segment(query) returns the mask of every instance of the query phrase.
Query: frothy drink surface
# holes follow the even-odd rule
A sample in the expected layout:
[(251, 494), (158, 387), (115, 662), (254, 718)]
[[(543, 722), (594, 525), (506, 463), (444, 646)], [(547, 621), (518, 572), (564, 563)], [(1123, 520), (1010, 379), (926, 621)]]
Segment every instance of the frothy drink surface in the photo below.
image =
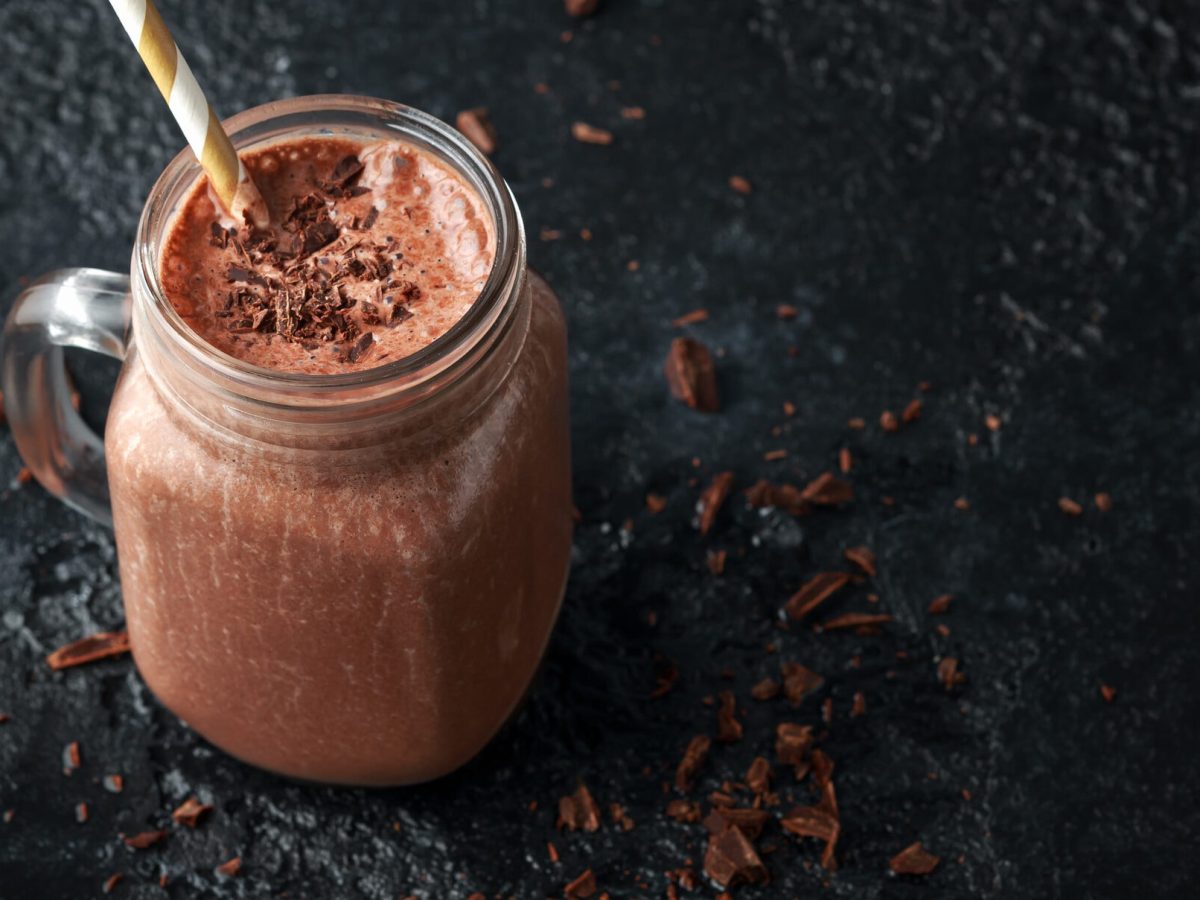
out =
[(178, 213), (162, 255), (161, 275), (167, 298), (192, 329), (219, 350), (257, 366), (296, 373), (331, 374), (371, 368), (410, 356), (444, 335), (477, 299), (490, 273), (495, 251), (494, 226), (478, 195), (454, 171), (428, 153), (400, 140), (365, 143), (345, 138), (312, 136), (290, 140), (242, 155), (243, 161), (269, 206), (272, 224), (268, 231), (229, 227), (203, 178)]

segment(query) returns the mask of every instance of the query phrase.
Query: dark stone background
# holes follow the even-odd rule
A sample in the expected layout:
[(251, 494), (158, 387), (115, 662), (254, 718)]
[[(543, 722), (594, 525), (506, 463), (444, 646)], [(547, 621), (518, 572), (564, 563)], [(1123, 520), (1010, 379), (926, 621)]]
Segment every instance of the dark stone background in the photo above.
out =
[[(576, 495), (583, 516), (565, 609), (541, 676), (517, 721), (464, 772), (415, 790), (362, 791), (300, 786), (245, 767), (215, 751), (156, 704), (126, 658), (55, 675), (42, 662), (50, 648), (122, 620), (113, 538), (32, 486), (9, 484), (20, 464), (9, 435), (0, 438), (0, 712), (0, 810), (0, 898), (94, 897), (110, 872), (126, 873), (116, 895), (132, 897), (438, 897), (555, 895), (588, 865), (613, 897), (665, 896), (666, 870), (703, 857), (703, 829), (665, 819), (663, 787), (689, 737), (715, 724), (701, 698), (731, 686), (745, 708), (746, 740), (717, 748), (695, 795), (741, 775), (784, 718), (819, 723), (819, 697), (797, 711), (748, 699), (748, 686), (789, 658), (822, 672), (836, 716), (822, 745), (834, 759), (844, 832), (836, 876), (813, 867), (820, 847), (770, 830), (772, 885), (737, 891), (743, 897), (1195, 897), (1200, 804), (1196, 780), (1200, 502), (1200, 207), (1197, 196), (1200, 49), (1194, 5), (1166, 2), (819, 2), (815, 0), (612, 0), (567, 43), (558, 0), (163, 2), (162, 7), (217, 108), (227, 113), (284, 95), (346, 91), (400, 99), (449, 119), (464, 106), (489, 105), (502, 139), (497, 162), (517, 193), (532, 238), (530, 260), (557, 286), (570, 318)], [(182, 141), (109, 9), (101, 0), (5, 0), (0, 15), (0, 281), (67, 264), (125, 269), (141, 199)], [(813, 571), (840, 565), (842, 547), (865, 542), (879, 554), (879, 608), (897, 616), (882, 638), (777, 630), (780, 603)], [(800, 482), (832, 466), (841, 445), (855, 453), (854, 507), (797, 520), (730, 502), (706, 540), (691, 525), (699, 481), (730, 467), (743, 488), (760, 476)], [(687, 330), (718, 349), (723, 412), (704, 417), (669, 401), (659, 372), (675, 316), (704, 305), (713, 318)], [(582, 777), (601, 803), (622, 802), (637, 827), (558, 835), (552, 808)], [(219, 807), (201, 826), (138, 854), (117, 836), (164, 824), (174, 804), (193, 791)], [(944, 859), (923, 881), (889, 876), (887, 858), (917, 838)], [(924, 378), (932, 382), (922, 421), (891, 437), (877, 427), (880, 410), (902, 408)], [(79, 362), (89, 415), (100, 420), (111, 367)], [(678, 662), (681, 680), (669, 696), (650, 702), (656, 653)], [(955, 654), (970, 680), (951, 696), (936, 682), (936, 660)], [(576, 118), (614, 130), (612, 147), (583, 146), (568, 136)], [(957, 596), (942, 638), (924, 608), (943, 591)], [(71, 739), (83, 744), (83, 770), (64, 778), (59, 756)], [(726, 575), (713, 578), (703, 563), (708, 546), (731, 551)], [(212, 867), (238, 852), (246, 864), (238, 879), (220, 883)], [(642, 505), (647, 489), (669, 495), (669, 509), (652, 517)], [(866, 585), (835, 601), (833, 610), (866, 609)], [(736, 172), (753, 180), (755, 193), (742, 198), (725, 183)], [(1110, 491), (1116, 507), (1105, 516), (1090, 503), (1094, 491)], [(1080, 519), (1059, 512), (1061, 494), (1085, 504)], [(850, 696), (861, 689), (870, 711), (849, 720)], [(106, 793), (98, 779), (123, 773), (124, 793)], [(776, 320), (778, 302), (799, 307), (794, 322)], [(619, 116), (632, 103), (647, 108), (644, 122)], [(76, 802), (89, 802), (91, 821), (74, 823)], [(982, 427), (989, 411), (1005, 420), (998, 434)], [(539, 229), (562, 229), (562, 240), (540, 243)], [(808, 801), (784, 776), (784, 795)]]

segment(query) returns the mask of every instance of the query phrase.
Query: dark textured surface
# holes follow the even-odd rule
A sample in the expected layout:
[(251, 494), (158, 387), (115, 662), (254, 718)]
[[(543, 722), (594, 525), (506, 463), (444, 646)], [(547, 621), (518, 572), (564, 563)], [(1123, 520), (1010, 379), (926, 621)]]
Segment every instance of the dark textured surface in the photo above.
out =
[[(703, 856), (703, 829), (665, 819), (663, 787), (690, 735), (715, 726), (700, 698), (730, 686), (745, 707), (746, 739), (717, 749), (694, 794), (701, 797), (769, 749), (776, 721), (819, 722), (819, 696), (797, 711), (749, 700), (748, 686), (790, 658), (823, 673), (835, 718), (822, 745), (834, 759), (844, 833), (836, 876), (814, 867), (819, 848), (770, 829), (772, 885), (737, 891), (744, 897), (1195, 897), (1200, 806), (1197, 765), (1200, 503), (1200, 209), (1197, 178), (1200, 64), (1195, 7), (1171, 2), (841, 3), (808, 0), (611, 1), (566, 44), (558, 0), (162, 3), (216, 107), (226, 113), (284, 95), (347, 90), (402, 100), (449, 119), (462, 106), (490, 105), (503, 142), (496, 160), (515, 190), (532, 236), (531, 260), (559, 289), (571, 323), (576, 496), (583, 515), (565, 610), (540, 678), (518, 720), (464, 772), (420, 789), (371, 792), (297, 786), (233, 762), (190, 733), (147, 693), (127, 658), (55, 675), (41, 660), (56, 645), (122, 621), (113, 539), (33, 487), (9, 485), (20, 464), (7, 432), (0, 446), (0, 712), (0, 810), (0, 898), (92, 897), (110, 872), (126, 873), (116, 895), (135, 897), (390, 897), (551, 896), (589, 864), (612, 897), (664, 896), (667, 870)], [(66, 264), (125, 268), (140, 201), (181, 140), (105, 3), (8, 0), (0, 8), (0, 281)], [(777, 630), (778, 607), (809, 573), (840, 564), (841, 548), (865, 541), (880, 555), (879, 608), (897, 616), (883, 638)], [(706, 540), (693, 530), (694, 478), (730, 467), (743, 488), (761, 475), (798, 482), (832, 466), (842, 444), (854, 451), (858, 497), (851, 509), (800, 519), (748, 510), (735, 495)], [(701, 305), (713, 318), (688, 330), (725, 353), (718, 361), (725, 410), (706, 418), (668, 401), (659, 370), (677, 315)], [(582, 776), (602, 804), (622, 802), (637, 826), (558, 835), (552, 807)], [(218, 806), (202, 826), (135, 854), (117, 836), (167, 824), (170, 808), (193, 791)], [(917, 838), (944, 859), (924, 883), (888, 876), (887, 858)], [(921, 422), (889, 437), (876, 424), (881, 409), (903, 407), (922, 378), (933, 382)], [(651, 702), (656, 653), (679, 662), (680, 682), (668, 696)], [(960, 657), (969, 682), (949, 697), (934, 676), (941, 654)], [(581, 146), (567, 131), (576, 118), (614, 130), (612, 147)], [(102, 414), (107, 368), (82, 364), (90, 416)], [(923, 610), (941, 592), (957, 595), (943, 638)], [(71, 739), (83, 744), (83, 769), (64, 778), (60, 752)], [(212, 868), (237, 852), (246, 863), (238, 879), (221, 881)], [(723, 578), (704, 568), (707, 546), (731, 551)], [(864, 585), (836, 601), (835, 610), (866, 608)], [(1111, 491), (1116, 507), (1104, 516), (1089, 501), (1095, 490)], [(645, 512), (647, 489), (670, 496), (666, 512)], [(755, 182), (749, 198), (727, 188), (734, 172)], [(1055, 503), (1065, 493), (1087, 508), (1068, 519)], [(869, 713), (849, 720), (850, 697), (863, 690)], [(122, 773), (124, 793), (106, 793), (98, 779)], [(777, 302), (798, 306), (794, 322), (776, 320)], [(644, 122), (619, 116), (632, 103), (647, 108)], [(561, 241), (539, 243), (539, 228), (562, 229)], [(988, 411), (1005, 419), (994, 435), (982, 427)], [(789, 458), (766, 464), (761, 453), (779, 446)], [(1115, 704), (1100, 700), (1102, 681), (1119, 690)], [(90, 804), (90, 822), (74, 823), (78, 801)], [(809, 796), (784, 777), (785, 796)]]

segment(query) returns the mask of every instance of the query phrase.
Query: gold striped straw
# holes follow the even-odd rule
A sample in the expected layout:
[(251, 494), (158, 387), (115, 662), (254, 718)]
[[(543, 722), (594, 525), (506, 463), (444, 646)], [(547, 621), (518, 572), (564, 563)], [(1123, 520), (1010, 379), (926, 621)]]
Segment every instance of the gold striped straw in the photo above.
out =
[(110, 0), (111, 4), (199, 161), (223, 206), (239, 222), (247, 213), (257, 227), (265, 228), (269, 224), (266, 206), (258, 190), (246, 171), (235, 149), (180, 51), (152, 0)]

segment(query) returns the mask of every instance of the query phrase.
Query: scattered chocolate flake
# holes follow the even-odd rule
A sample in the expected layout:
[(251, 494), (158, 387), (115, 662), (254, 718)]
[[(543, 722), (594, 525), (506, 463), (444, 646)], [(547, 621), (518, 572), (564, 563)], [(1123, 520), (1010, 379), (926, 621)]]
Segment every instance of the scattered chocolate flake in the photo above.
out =
[(749, 180), (742, 176), (738, 175), (734, 175), (729, 178), (728, 182), (731, 189), (740, 194), (745, 195), (750, 195), (753, 191), (753, 186)]
[(784, 695), (793, 706), (799, 706), (805, 697), (820, 688), (824, 682), (823, 677), (799, 663), (789, 662), (782, 662), (783, 686)]
[(836, 841), (840, 828), (838, 819), (827, 810), (819, 806), (800, 806), (792, 809), (781, 819), (780, 824), (785, 830), (798, 836), (815, 838), (827, 842)]
[(606, 146), (612, 144), (613, 136), (611, 132), (582, 122), (574, 122), (571, 127), (571, 133), (575, 140), (584, 143)]
[(558, 816), (556, 827), (561, 828), (565, 827), (571, 831), (582, 830), (593, 833), (599, 829), (601, 821), (599, 808), (585, 784), (581, 783), (574, 793), (560, 798), (558, 806)]
[(812, 726), (787, 722), (777, 724), (776, 733), (775, 754), (781, 764), (793, 766), (797, 779), (803, 778), (808, 772), (813, 741)]
[(750, 692), (752, 697), (757, 700), (762, 701), (770, 700), (778, 696), (781, 690), (781, 685), (773, 679), (768, 677), (761, 680), (752, 687)]
[(52, 669), (58, 670), (128, 653), (130, 649), (128, 634), (125, 630), (115, 632), (98, 633), (63, 646), (48, 655), (45, 659)]
[(719, 834), (729, 828), (738, 828), (749, 840), (756, 840), (761, 834), (771, 815), (765, 810), (754, 808), (737, 808), (731, 805), (721, 805), (704, 818), (703, 823), (710, 834)]
[(903, 424), (911, 424), (919, 419), (922, 411), (922, 404), (920, 400), (914, 399), (905, 407), (900, 418)]
[(903, 849), (890, 860), (889, 867), (894, 873), (904, 875), (928, 875), (935, 869), (940, 862), (940, 858), (930, 853), (923, 848), (922, 843), (918, 841)]
[(16, 484), (21, 486), (29, 484), (33, 481), (34, 476), (32, 471), (28, 466), (23, 466), (19, 469), (15, 479)]
[(85, 802), (81, 802), (75, 805), (75, 815), (77, 823), (81, 824), (87, 822), (89, 817), (89, 813), (88, 804)]
[(821, 712), (822, 720), (828, 725), (832, 724), (834, 711), (832, 697), (827, 697), (822, 701)]
[(835, 476), (832, 472), (824, 472), (805, 486), (801, 492), (801, 500), (817, 506), (836, 506), (852, 502), (854, 495), (853, 486), (848, 482)]
[[(834, 761), (823, 751), (819, 749), (812, 749), (810, 760), (813, 781), (818, 790), (822, 790), (832, 782), (832, 776), (835, 766)], [(836, 816), (836, 801), (831, 808)]]
[(865, 696), (861, 691), (854, 693), (850, 715), (853, 718), (864, 715), (867, 711)]
[(858, 546), (849, 548), (844, 551), (844, 557), (850, 562), (857, 566), (867, 575), (873, 577), (877, 574), (876, 563), (876, 558), (873, 552), (867, 546)]
[(154, 830), (144, 832), (131, 836), (122, 836), (124, 843), (132, 849), (143, 850), (157, 844), (167, 837), (167, 833), (165, 830)]
[(697, 735), (691, 739), (677, 768), (675, 776), (675, 787), (682, 791), (690, 790), (696, 776), (706, 760), (712, 743), (710, 738), (705, 735)]
[(579, 232), (579, 236), (582, 240), (587, 241), (591, 241), (593, 237), (592, 231), (586, 227), (582, 227)]
[(726, 471), (716, 475), (710, 484), (701, 495), (699, 501), (699, 531), (701, 535), (706, 535), (711, 528), (719, 511), (729, 494), (733, 483), (733, 472)]
[(669, 802), (666, 809), (667, 816), (681, 823), (692, 823), (699, 822), (701, 817), (700, 806), (694, 802), (682, 799), (676, 799)]
[(6, 416), (3, 391), (0, 391), (0, 426), (3, 426), (6, 422)]
[(717, 733), (716, 738), (718, 742), (729, 743), (740, 741), (743, 735), (743, 725), (735, 718), (736, 712), (736, 700), (732, 691), (725, 690), (719, 694), (720, 704), (717, 714)]
[(990, 413), (985, 416), (985, 425), (990, 432), (998, 432), (1002, 426), (1002, 421), (999, 416)]
[(621, 804), (617, 803), (611, 803), (609, 808), (610, 816), (613, 822), (619, 826), (622, 831), (630, 831), (634, 826), (634, 821), (630, 818)]
[(745, 776), (746, 783), (752, 791), (758, 794), (764, 794), (769, 791), (772, 772), (770, 762), (764, 757), (758, 756), (752, 762)]
[(565, 9), (568, 15), (578, 18), (588, 17), (596, 13), (600, 4), (600, 0), (564, 0)]
[(103, 883), (101, 887), (104, 894), (108, 894), (112, 892), (123, 879), (124, 877), (122, 873), (112, 873)]
[(839, 469), (844, 474), (848, 474), (852, 471), (853, 465), (853, 459), (850, 450), (844, 447), (839, 450)]
[(562, 237), (562, 232), (558, 229), (542, 228), (539, 233), (539, 236), (542, 241), (549, 242), (556, 241)]
[(640, 268), (640, 264), (638, 260), (629, 260), (626, 265), (627, 270), (631, 272), (637, 272)]
[(807, 581), (785, 604), (785, 609), (789, 617), (794, 620), (800, 620), (811, 613), (820, 605), (850, 581), (850, 575), (840, 572), (822, 572)]
[(775, 312), (778, 319), (786, 321), (795, 319), (798, 314), (798, 308), (791, 304), (781, 303), (776, 306)]
[(717, 412), (719, 408), (715, 369), (710, 352), (705, 345), (691, 338), (680, 337), (673, 340), (664, 367), (665, 374), (671, 394), (690, 408), (705, 412)]
[(755, 508), (779, 508), (793, 515), (801, 516), (810, 513), (812, 508), (810, 503), (803, 499), (801, 490), (790, 484), (775, 484), (762, 479), (745, 491), (748, 505)]
[(796, 409), (795, 404), (790, 401), (784, 401), (782, 405), (783, 412), (785, 416), (790, 417), (794, 416)]
[(1083, 509), (1081, 505), (1072, 499), (1065, 496), (1059, 498), (1058, 503), (1060, 510), (1068, 516), (1075, 517), (1082, 515)]
[(64, 775), (70, 775), (81, 766), (81, 756), (80, 745), (78, 741), (73, 741), (65, 745), (62, 756), (63, 769)]
[(958, 497), (953, 504), (954, 508), (961, 511), (969, 511), (970, 507), (969, 501), (964, 497)]
[(1095, 494), (1094, 501), (1096, 508), (1102, 512), (1109, 512), (1113, 506), (1112, 496), (1106, 492), (1100, 492)]
[(564, 889), (564, 897), (568, 900), (577, 900), (577, 898), (588, 898), (594, 895), (597, 889), (596, 879), (592, 871), (589, 867), (580, 875), (568, 883)]
[(1106, 702), (1111, 703), (1115, 700), (1117, 693), (1115, 688), (1106, 684), (1101, 684), (1099, 689), (1102, 697)]
[(979, 438), (977, 434), (972, 432), (967, 435), (967, 442), (969, 446), (973, 447), (977, 446), (979, 442)]
[(817, 628), (823, 632), (871, 627), (889, 623), (894, 620), (891, 614), (874, 614), (849, 612), (834, 617), (821, 623)]
[(547, 850), (549, 859), (553, 863), (559, 862), (559, 854), (553, 842), (547, 842)]
[(659, 667), (656, 673), (656, 686), (650, 695), (650, 699), (658, 699), (665, 695), (672, 689), (678, 678), (679, 672), (677, 665), (672, 661), (666, 660), (664, 665)]
[(938, 615), (947, 613), (954, 598), (952, 594), (943, 594), (935, 598), (930, 603), (928, 607), (927, 612), (932, 615)]
[(236, 876), (241, 871), (242, 863), (240, 856), (236, 856), (215, 867), (215, 872), (223, 876), (230, 877)]
[(939, 624), (935, 626), (935, 630), (940, 636), (945, 637), (949, 637), (951, 633), (950, 628), (944, 624), (939, 623)]
[(723, 549), (715, 550), (709, 549), (706, 554), (706, 564), (710, 572), (714, 575), (719, 576), (723, 574), (725, 568), (727, 557), (727, 551)]
[(646, 117), (646, 112), (644, 108), (640, 106), (628, 106), (621, 109), (620, 113), (623, 118), (631, 120), (644, 120)]
[(764, 461), (770, 462), (785, 459), (788, 455), (786, 449), (774, 449), (763, 454)]
[(880, 417), (880, 425), (884, 432), (893, 433), (899, 431), (899, 421), (893, 412), (889, 410), (885, 410)]
[(853, 430), (863, 430), (866, 426), (865, 419), (858, 417), (852, 417), (847, 422), (847, 427)]
[(116, 774), (108, 774), (103, 777), (102, 782), (103, 787), (111, 793), (121, 793), (123, 790), (123, 776)]
[(652, 514), (656, 514), (663, 511), (669, 502), (665, 496), (655, 493), (648, 493), (645, 498), (645, 503), (648, 511)]
[(213, 809), (212, 805), (199, 802), (195, 797), (190, 797), (172, 812), (172, 818), (176, 823), (184, 825), (190, 828), (195, 828), (203, 815)]
[(498, 137), (496, 129), (490, 119), (487, 108), (481, 106), (460, 111), (456, 118), (456, 128), (465, 136), (483, 153), (489, 156), (497, 150)]
[(952, 690), (954, 686), (966, 682), (966, 675), (958, 670), (958, 660), (954, 657), (945, 657), (938, 663), (937, 670), (938, 679), (944, 686), (947, 691)]
[(708, 876), (721, 887), (731, 887), (741, 883), (761, 884), (767, 881), (768, 873), (752, 844), (738, 828), (728, 828), (719, 834), (710, 837), (704, 860), (704, 869)]
[(672, 320), (671, 324), (675, 327), (681, 327), (707, 321), (710, 317), (707, 309), (703, 308), (699, 308), (684, 314)]

